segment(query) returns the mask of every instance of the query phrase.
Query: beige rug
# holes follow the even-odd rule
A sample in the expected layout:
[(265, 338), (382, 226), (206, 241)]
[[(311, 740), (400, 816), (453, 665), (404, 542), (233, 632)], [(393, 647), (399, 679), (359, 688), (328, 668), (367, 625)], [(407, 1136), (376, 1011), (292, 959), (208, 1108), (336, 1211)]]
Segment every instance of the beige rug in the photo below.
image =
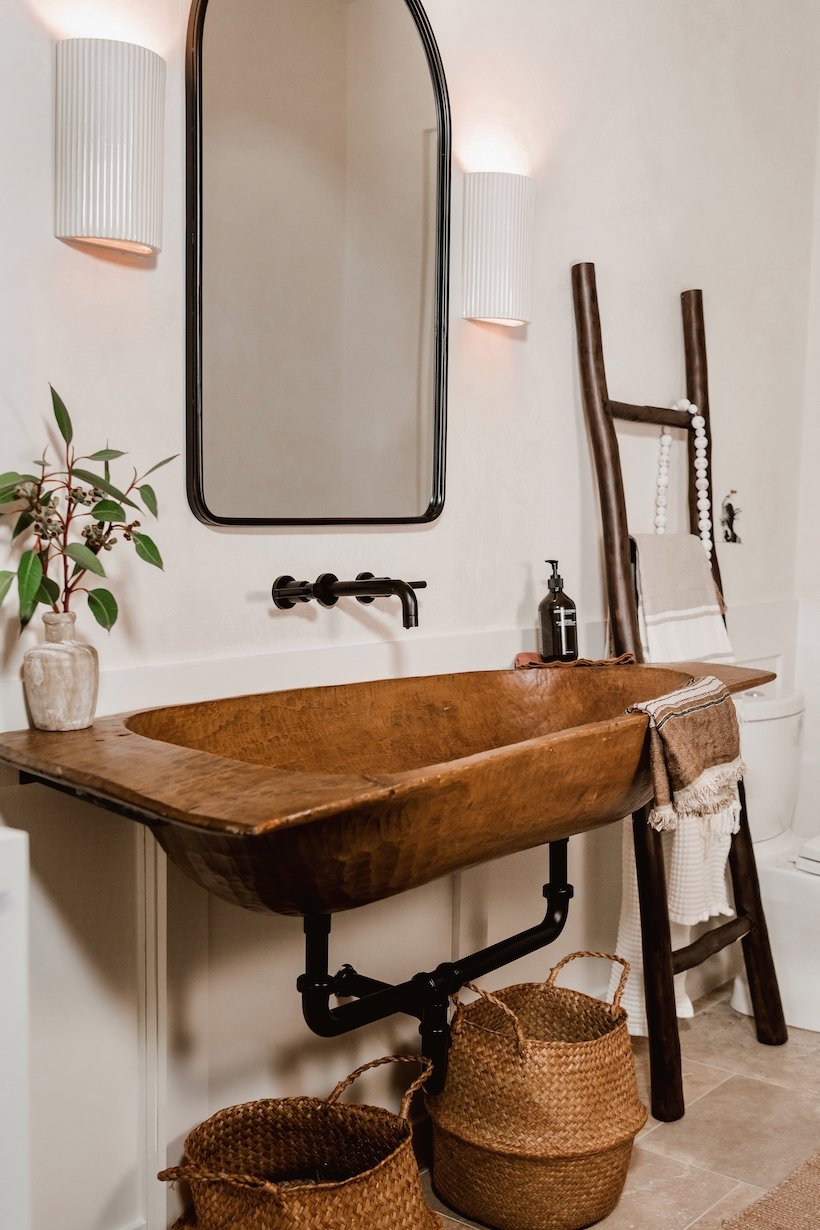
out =
[(740, 1214), (721, 1223), (721, 1230), (817, 1230), (820, 1225), (820, 1153), (802, 1165), (782, 1182)]

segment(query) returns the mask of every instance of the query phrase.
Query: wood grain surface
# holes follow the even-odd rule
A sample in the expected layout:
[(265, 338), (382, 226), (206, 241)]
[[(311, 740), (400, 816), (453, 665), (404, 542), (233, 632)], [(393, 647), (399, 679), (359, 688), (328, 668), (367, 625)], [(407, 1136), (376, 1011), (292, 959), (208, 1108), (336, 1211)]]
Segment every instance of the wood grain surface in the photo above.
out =
[(245, 908), (295, 914), (340, 911), (403, 891), (459, 869), (616, 821), (650, 800), (646, 716), (624, 713), (629, 704), (666, 693), (694, 674), (716, 674), (733, 692), (762, 685), (774, 677), (766, 672), (701, 663), (462, 673), (293, 690), (168, 707), (100, 719), (88, 730), (60, 733), (29, 731), (0, 734), (0, 761), (70, 793), (149, 825), (171, 860), (206, 889)]

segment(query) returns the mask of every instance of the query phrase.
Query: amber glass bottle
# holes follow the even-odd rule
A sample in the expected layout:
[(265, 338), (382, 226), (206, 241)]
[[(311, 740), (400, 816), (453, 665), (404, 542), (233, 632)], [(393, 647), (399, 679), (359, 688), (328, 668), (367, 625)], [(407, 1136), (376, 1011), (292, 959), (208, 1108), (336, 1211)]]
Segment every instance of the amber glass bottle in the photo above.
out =
[(558, 574), (558, 560), (546, 560), (552, 566), (552, 575), (549, 580), (549, 591), (539, 605), (539, 612), (541, 632), (541, 656), (543, 661), (575, 661), (578, 657), (577, 628), (577, 614), (575, 604), (564, 592), (562, 579)]

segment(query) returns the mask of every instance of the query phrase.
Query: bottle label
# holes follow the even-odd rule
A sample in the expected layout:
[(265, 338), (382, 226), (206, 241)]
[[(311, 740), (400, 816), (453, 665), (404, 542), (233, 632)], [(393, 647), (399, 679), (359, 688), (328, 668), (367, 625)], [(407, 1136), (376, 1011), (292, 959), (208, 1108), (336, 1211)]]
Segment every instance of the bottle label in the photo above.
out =
[(555, 632), (554, 641), (554, 648), (558, 650), (559, 656), (564, 657), (575, 653), (576, 649), (575, 635), (574, 630), (576, 626), (576, 614), (574, 608), (554, 607), (552, 614)]

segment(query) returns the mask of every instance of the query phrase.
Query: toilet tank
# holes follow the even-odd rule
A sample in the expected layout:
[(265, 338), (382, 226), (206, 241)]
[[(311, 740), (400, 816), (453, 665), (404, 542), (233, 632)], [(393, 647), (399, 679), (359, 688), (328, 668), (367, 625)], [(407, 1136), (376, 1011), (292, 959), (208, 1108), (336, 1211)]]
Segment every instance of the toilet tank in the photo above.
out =
[(735, 698), (740, 721), (741, 751), (747, 767), (745, 779), (749, 823), (753, 842), (762, 841), (776, 836), (790, 827), (796, 806), (801, 759), (801, 738), (805, 696), (799, 691), (780, 691), (773, 689), (747, 692)]

